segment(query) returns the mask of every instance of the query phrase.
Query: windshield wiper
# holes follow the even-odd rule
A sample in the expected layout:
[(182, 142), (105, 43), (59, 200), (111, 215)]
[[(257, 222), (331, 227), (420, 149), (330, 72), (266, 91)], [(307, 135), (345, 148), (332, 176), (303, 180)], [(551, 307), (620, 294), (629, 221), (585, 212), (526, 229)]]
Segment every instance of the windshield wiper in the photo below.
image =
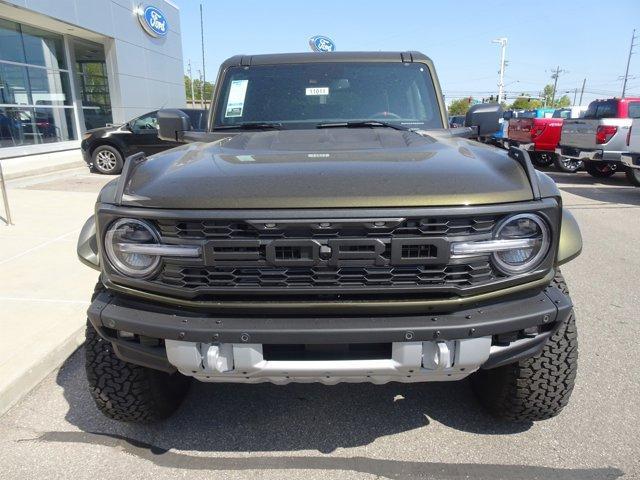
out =
[(391, 128), (397, 130), (409, 130), (409, 128), (401, 125), (375, 120), (365, 120), (361, 121), (356, 121), (325, 123), (321, 123), (317, 124), (316, 128), (371, 128), (380, 127)]
[(243, 129), (250, 130), (273, 129), (277, 130), (282, 129), (282, 124), (275, 122), (246, 122), (233, 125), (227, 125), (217, 126), (213, 128), (214, 132), (216, 130)]

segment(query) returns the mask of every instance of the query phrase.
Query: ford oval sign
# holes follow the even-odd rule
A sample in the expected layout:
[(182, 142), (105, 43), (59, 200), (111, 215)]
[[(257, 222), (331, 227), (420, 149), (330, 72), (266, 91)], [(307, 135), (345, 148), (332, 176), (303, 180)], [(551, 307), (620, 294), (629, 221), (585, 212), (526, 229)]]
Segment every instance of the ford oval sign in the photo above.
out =
[(334, 52), (336, 48), (335, 44), (330, 38), (323, 36), (315, 36), (310, 38), (309, 43), (312, 50), (316, 52), (323, 52), (325, 53), (330, 52)]
[(153, 6), (146, 6), (140, 5), (138, 9), (138, 18), (145, 31), (150, 35), (156, 37), (165, 37), (168, 31), (168, 23), (164, 14), (161, 10)]

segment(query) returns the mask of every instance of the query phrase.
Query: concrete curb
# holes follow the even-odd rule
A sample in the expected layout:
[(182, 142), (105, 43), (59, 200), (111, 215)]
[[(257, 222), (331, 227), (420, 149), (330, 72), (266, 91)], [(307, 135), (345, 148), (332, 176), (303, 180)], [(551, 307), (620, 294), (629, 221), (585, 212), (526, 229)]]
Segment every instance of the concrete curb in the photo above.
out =
[(0, 416), (7, 412), (12, 406), (16, 404), (52, 372), (60, 366), (78, 347), (84, 343), (85, 337), (84, 333), (85, 329), (84, 325), (75, 331), (57, 346), (41, 358), (27, 370), (19, 375), (14, 379), (0, 389)]
[(45, 167), (29, 170), (12, 173), (5, 174), (5, 180), (9, 181), (10, 180), (20, 179), (35, 176), (61, 171), (73, 169), (80, 167), (86, 166), (86, 163), (83, 161), (73, 161), (67, 163), (57, 164)]

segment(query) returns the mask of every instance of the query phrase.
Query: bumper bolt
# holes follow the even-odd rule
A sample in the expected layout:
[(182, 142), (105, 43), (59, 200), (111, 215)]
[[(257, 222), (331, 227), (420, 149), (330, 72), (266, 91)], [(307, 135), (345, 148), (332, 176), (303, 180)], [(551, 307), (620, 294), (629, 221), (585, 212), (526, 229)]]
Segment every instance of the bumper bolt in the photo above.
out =
[(438, 317), (433, 317), (432, 316), (431, 321), (435, 321), (434, 322), (438, 320)]
[(241, 334), (240, 338), (242, 342), (248, 342), (250, 337), (249, 336), (247, 333), (242, 333), (244, 334)]
[(550, 318), (550, 316), (548, 315), (544, 315), (542, 320), (543, 320), (544, 324), (545, 323), (549, 322)]
[(217, 333), (213, 335), (213, 340), (218, 340), (219, 338), (219, 334)]
[(115, 328), (115, 321), (112, 319), (107, 319), (105, 322), (107, 327), (111, 328)]
[(433, 337), (436, 338), (440, 337), (440, 331), (437, 331), (433, 333)]
[(185, 332), (181, 332), (178, 334), (178, 338), (181, 339), (185, 338), (185, 334), (186, 336)]
[(412, 340), (414, 335), (413, 332), (409, 331), (407, 333), (406, 331), (405, 338), (407, 340)]
[(475, 332), (475, 328), (471, 328), (468, 333), (468, 336), (473, 336), (473, 335)]

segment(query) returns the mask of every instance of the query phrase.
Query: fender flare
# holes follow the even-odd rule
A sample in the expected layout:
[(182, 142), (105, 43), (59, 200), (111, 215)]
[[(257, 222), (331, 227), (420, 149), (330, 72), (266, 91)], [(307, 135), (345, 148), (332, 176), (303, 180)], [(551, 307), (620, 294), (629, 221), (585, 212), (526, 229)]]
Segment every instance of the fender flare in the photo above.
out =
[(95, 216), (92, 215), (85, 223), (80, 233), (77, 244), (77, 254), (80, 261), (93, 269), (100, 270), (100, 263), (96, 233)]
[(563, 208), (562, 213), (562, 218), (560, 230), (560, 235), (556, 260), (556, 265), (558, 266), (568, 262), (577, 257), (581, 253), (583, 244), (581, 232), (577, 222), (573, 215), (568, 210)]

